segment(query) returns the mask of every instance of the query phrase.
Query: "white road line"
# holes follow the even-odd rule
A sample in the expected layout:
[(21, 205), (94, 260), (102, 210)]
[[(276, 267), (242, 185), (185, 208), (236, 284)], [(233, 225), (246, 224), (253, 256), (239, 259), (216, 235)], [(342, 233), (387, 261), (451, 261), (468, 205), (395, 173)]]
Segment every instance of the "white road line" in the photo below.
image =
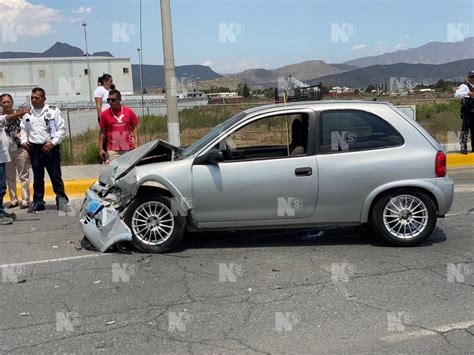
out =
[(474, 186), (472, 185), (467, 185), (461, 184), (459, 185), (455, 185), (454, 191), (457, 192), (473, 192), (474, 190)]
[(113, 255), (111, 254), (91, 254), (89, 255), (78, 256), (72, 257), (67, 257), (63, 258), (51, 259), (36, 261), (32, 261), (19, 263), (5, 264), (0, 265), (0, 268), (6, 267), (21, 266), (40, 264), (55, 262), (65, 261), (79, 259), (94, 257), (106, 256), (107, 255)]
[(454, 192), (474, 192), (474, 187), (470, 188), (466, 188), (468, 187), (464, 188), (456, 188), (455, 187)]
[(435, 335), (439, 333), (444, 333), (455, 330), (463, 330), (474, 326), (474, 320), (455, 323), (453, 323), (432, 328), (428, 329), (422, 329), (414, 331), (398, 333), (383, 337), (381, 339), (388, 342), (392, 343), (399, 342), (430, 336)]

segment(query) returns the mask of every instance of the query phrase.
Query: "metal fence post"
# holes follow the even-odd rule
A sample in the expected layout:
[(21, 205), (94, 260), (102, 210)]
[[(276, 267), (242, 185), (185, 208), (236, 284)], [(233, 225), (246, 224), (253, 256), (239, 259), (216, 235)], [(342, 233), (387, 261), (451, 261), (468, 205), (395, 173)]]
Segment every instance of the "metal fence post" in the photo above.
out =
[(66, 107), (66, 111), (68, 127), (69, 138), (69, 142), (71, 158), (72, 162), (74, 161), (73, 149), (72, 138), (71, 129), (70, 116), (69, 109), (70, 108)]

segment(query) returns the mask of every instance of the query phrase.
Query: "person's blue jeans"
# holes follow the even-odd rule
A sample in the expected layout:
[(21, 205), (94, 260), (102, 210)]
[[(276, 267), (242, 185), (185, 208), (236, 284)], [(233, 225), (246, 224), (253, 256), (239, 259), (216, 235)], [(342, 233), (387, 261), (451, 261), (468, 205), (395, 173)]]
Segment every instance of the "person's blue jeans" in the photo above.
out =
[(3, 199), (6, 193), (7, 186), (6, 181), (6, 163), (0, 163), (0, 218), (4, 216), (4, 212)]

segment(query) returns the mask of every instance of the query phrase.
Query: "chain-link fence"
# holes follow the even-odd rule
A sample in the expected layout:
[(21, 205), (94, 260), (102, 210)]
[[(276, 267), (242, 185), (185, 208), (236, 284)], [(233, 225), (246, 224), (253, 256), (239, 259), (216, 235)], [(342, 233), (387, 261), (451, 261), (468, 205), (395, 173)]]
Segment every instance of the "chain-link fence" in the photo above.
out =
[[(63, 164), (69, 165), (78, 164), (90, 164), (99, 163), (98, 152), (98, 146), (99, 128), (97, 110), (89, 103), (56, 103), (61, 110), (65, 121), (66, 129), (66, 137), (61, 147)], [(231, 104), (208, 105), (207, 100), (197, 99), (178, 100), (178, 106), (180, 125), (181, 146), (189, 145), (201, 137), (216, 125), (238, 112), (261, 104), (263, 102)], [(165, 100), (145, 100), (143, 107), (141, 100), (124, 100), (123, 104), (131, 108), (139, 118), (139, 144), (158, 139), (168, 140), (167, 129), (166, 104)]]

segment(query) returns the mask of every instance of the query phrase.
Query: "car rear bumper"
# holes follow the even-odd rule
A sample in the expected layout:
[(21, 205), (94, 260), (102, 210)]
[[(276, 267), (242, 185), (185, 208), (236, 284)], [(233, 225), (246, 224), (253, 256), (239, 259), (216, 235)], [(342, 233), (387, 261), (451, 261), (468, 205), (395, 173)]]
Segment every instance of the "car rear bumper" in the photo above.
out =
[(445, 215), (450, 209), (452, 205), (454, 197), (454, 182), (450, 177), (446, 176), (446, 177), (436, 179), (437, 181), (435, 193), (438, 205), (438, 214), (440, 217)]

